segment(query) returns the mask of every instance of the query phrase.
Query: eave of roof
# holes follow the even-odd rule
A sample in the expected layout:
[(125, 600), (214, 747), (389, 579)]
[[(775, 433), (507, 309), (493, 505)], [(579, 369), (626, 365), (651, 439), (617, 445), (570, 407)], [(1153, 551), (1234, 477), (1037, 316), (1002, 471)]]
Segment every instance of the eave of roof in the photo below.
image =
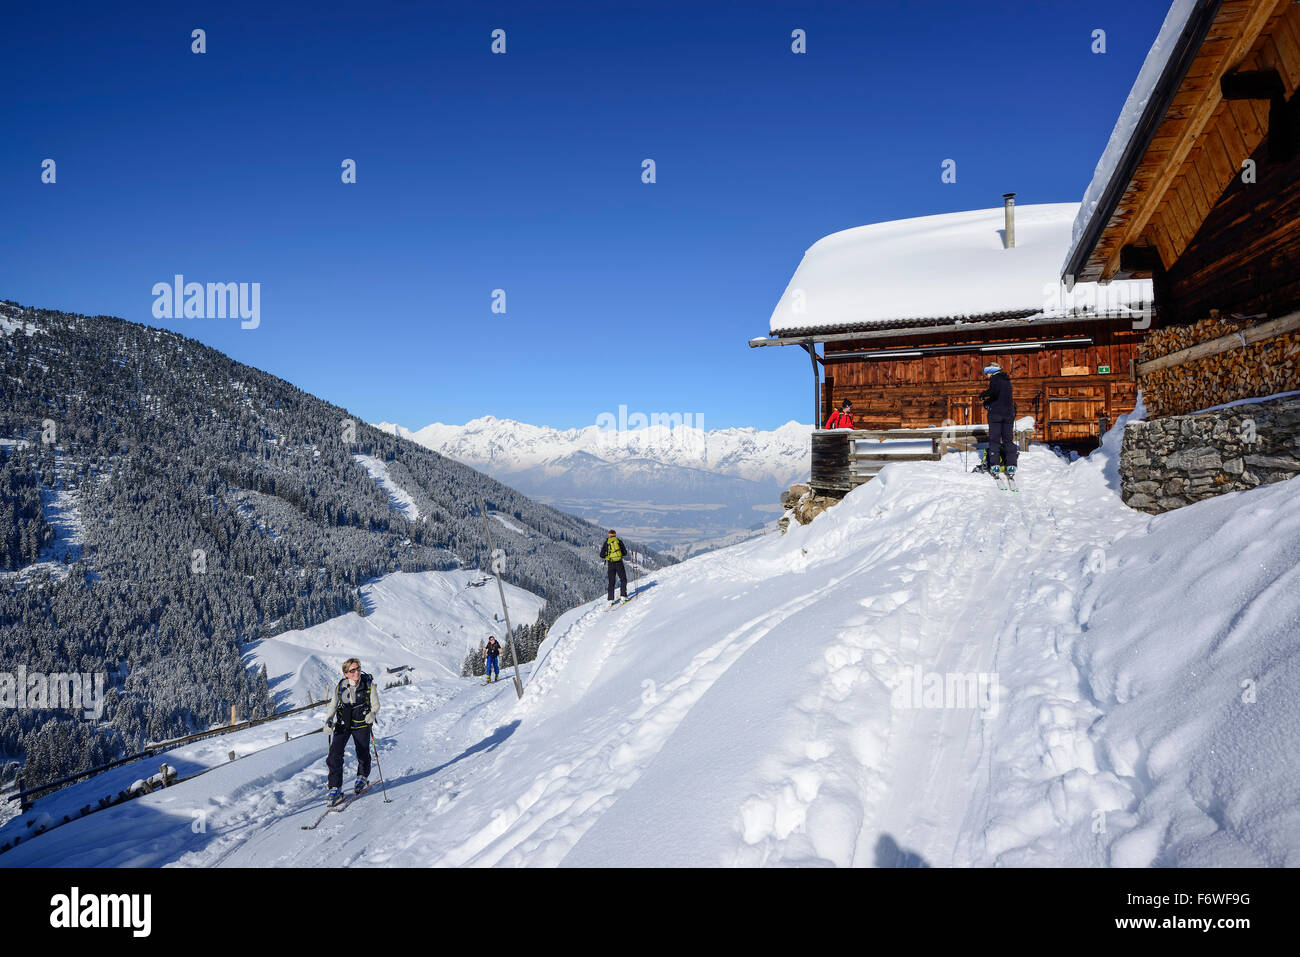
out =
[(881, 329), (904, 331), (914, 328), (924, 330), (934, 326), (953, 324), (968, 325), (983, 324), (1003, 320), (1025, 318), (1039, 313), (1040, 309), (1023, 309), (976, 315), (954, 315), (866, 322), (858, 324), (839, 324), (807, 327), (783, 330), (772, 338), (795, 339), (834, 333), (852, 333)]
[(930, 324), (918, 325), (913, 319), (900, 324), (870, 323), (855, 327), (836, 326), (819, 329), (806, 329), (751, 339), (748, 344), (751, 348), (794, 345), (809, 346), (819, 343), (853, 341), (877, 338), (895, 338), (913, 333), (930, 335), (949, 332), (1025, 330), (1043, 326), (1076, 325), (1087, 322), (1133, 322), (1137, 315), (1133, 312), (1115, 313), (1079, 313), (1068, 315), (1050, 315), (1035, 310), (1022, 313), (971, 319), (955, 317), (933, 320)]
[(1136, 170), (1148, 150), (1157, 130), (1217, 16), (1222, 0), (1197, 0), (1197, 4), (1187, 21), (1148, 100), (1119, 161), (1077, 241), (1072, 245), (1062, 269), (1062, 279), (1071, 285), (1076, 281), (1098, 281), (1105, 264), (1092, 262), (1091, 258), (1105, 230), (1110, 226), (1117, 207), (1132, 184)]

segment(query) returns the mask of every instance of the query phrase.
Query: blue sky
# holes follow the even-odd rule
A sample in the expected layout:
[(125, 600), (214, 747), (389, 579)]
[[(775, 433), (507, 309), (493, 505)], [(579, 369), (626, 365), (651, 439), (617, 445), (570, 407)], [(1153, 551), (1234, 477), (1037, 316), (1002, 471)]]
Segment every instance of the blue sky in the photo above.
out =
[[(416, 427), (488, 414), (559, 427), (582, 427), (625, 404), (630, 411), (698, 413), (706, 427), (769, 427), (809, 415), (810, 365), (802, 350), (751, 349), (805, 249), (824, 234), (865, 223), (996, 205), (1012, 189), (1019, 203), (1078, 201), (1168, 5), (1164, 0), (945, 3), (374, 3), (204, 3), (8, 5), (0, 54), (0, 299), (171, 327), (372, 420)], [(154, 319), (152, 286), (179, 273), (196, 282), (261, 282), (261, 325), (248, 331), (233, 319)], [(191, 54), (192, 29), (206, 30), (207, 53)], [(495, 28), (506, 30), (506, 55), (489, 52)], [(791, 52), (793, 29), (807, 31), (807, 54)], [(942, 184), (940, 164), (957, 160), (957, 183)], [(342, 184), (340, 163), (356, 160), (357, 183)], [(1107, 53), (1091, 53), (1092, 30), (1105, 29)], [(40, 182), (44, 159), (55, 159), (57, 182)], [(643, 159), (655, 160), (657, 183), (642, 183)], [(492, 313), (493, 289), (505, 290), (506, 314)]]

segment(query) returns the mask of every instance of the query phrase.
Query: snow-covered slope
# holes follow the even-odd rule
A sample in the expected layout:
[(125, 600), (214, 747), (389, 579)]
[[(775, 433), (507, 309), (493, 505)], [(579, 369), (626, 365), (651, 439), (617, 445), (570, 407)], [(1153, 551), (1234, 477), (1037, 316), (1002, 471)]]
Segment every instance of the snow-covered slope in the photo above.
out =
[[(494, 580), (473, 569), (436, 572), (393, 573), (362, 587), (367, 616), (352, 614), (340, 616), (303, 630), (291, 630), (248, 646), (247, 662), (253, 666), (266, 665), (271, 689), (281, 709), (317, 700), (340, 679), (339, 666), (347, 657), (358, 656), (368, 671), (381, 676), (387, 668), (407, 665), (416, 669), (416, 676), (458, 676), (468, 650), (481, 647), (490, 633), (505, 637), (499, 595)], [(505, 586), (512, 625), (535, 623), (545, 600), (507, 582)]]
[[(201, 778), (66, 825), (0, 856), (0, 864), (369, 865), (1032, 865), (1293, 864), (1300, 860), (1300, 655), (1300, 483), (1283, 483), (1225, 496), (1154, 518), (1125, 508), (1116, 494), (1113, 431), (1104, 449), (1071, 465), (1038, 446), (1021, 455), (1021, 494), (1002, 493), (951, 455), (940, 463), (896, 463), (812, 523), (655, 572), (626, 607), (581, 606), (557, 620), (518, 702), (510, 686), (438, 677), (395, 691), (382, 729), (390, 805), (369, 798), (309, 835), (299, 829), (319, 805), (325, 772), (318, 737), (290, 742), (215, 769)], [(183, 826), (197, 809), (207, 816), (206, 834)]]
[(420, 517), (420, 511), (411, 493), (392, 479), (386, 463), (370, 455), (354, 454), (354, 458), (389, 496), (391, 509), (399, 512), (411, 521), (417, 521)]

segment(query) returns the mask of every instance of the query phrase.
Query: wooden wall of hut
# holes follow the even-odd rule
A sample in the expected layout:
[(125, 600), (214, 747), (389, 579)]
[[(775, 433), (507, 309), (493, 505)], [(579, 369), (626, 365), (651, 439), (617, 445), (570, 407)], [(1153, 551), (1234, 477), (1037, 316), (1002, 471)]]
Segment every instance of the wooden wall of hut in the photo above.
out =
[[(1300, 151), (1291, 143), (1292, 156), (1282, 161), (1270, 159), (1270, 144), (1267, 138), (1251, 157), (1255, 165), (1255, 182), (1245, 182), (1241, 175), (1234, 176), (1177, 261), (1168, 270), (1167, 297), (1161, 296), (1158, 306), (1164, 325), (1198, 322), (1210, 316), (1210, 309), (1218, 309), (1224, 316), (1265, 314), (1272, 319), (1300, 308)], [(1300, 93), (1285, 108), (1288, 118), (1286, 134), (1294, 139), (1300, 135)]]
[[(1011, 376), (1018, 415), (1035, 417), (1035, 440), (1087, 446), (1096, 440), (1100, 415), (1112, 422), (1118, 416), (1133, 410), (1137, 395), (1130, 364), (1146, 332), (1133, 329), (1131, 321), (1082, 321), (1078, 323), (982, 331), (973, 323), (970, 331), (927, 335), (914, 331), (906, 335), (844, 343), (827, 343), (822, 421), (846, 398), (853, 401), (855, 426), (868, 429), (931, 427), (948, 420), (960, 424), (985, 422), (984, 410), (977, 396), (988, 386), (982, 368), (995, 361)], [(838, 353), (960, 345), (990, 345), (1075, 336), (1092, 337), (1091, 345), (1045, 347), (1035, 350), (979, 351), (894, 359), (834, 358)]]

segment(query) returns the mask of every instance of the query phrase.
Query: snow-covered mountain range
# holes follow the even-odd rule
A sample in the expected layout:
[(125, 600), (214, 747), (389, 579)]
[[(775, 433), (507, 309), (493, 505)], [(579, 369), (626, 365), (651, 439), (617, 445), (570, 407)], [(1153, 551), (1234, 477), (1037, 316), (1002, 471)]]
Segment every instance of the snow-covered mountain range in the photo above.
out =
[(780, 515), (779, 492), (809, 474), (809, 426), (792, 421), (771, 431), (737, 428), (707, 431), (682, 422), (637, 426), (637, 418), (621, 412), (610, 425), (562, 430), (485, 416), (461, 425), (432, 424), (415, 431), (392, 423), (378, 423), (380, 429), (408, 439), (486, 473), (539, 500), (596, 522), (612, 525), (655, 546), (678, 546), (752, 530)]

